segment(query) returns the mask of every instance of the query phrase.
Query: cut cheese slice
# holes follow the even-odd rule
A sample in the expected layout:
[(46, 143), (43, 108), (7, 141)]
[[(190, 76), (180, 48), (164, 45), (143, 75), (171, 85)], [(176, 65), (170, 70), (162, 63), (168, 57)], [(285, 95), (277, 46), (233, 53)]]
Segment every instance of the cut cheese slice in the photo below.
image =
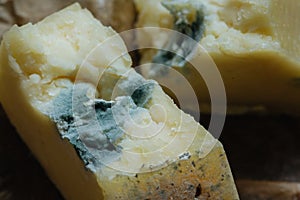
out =
[[(204, 19), (201, 27), (204, 31), (199, 43), (208, 53), (216, 64), (222, 76), (226, 89), (230, 111), (235, 112), (243, 112), (250, 109), (257, 108), (267, 109), (268, 111), (294, 113), (299, 114), (300, 90), (299, 78), (300, 74), (300, 47), (299, 34), (300, 30), (299, 11), (300, 5), (298, 0), (281, 1), (277, 0), (205, 0), (199, 1), (163, 0), (135, 0), (136, 6), (139, 12), (137, 27), (159, 27), (172, 29), (178, 27), (178, 23), (182, 25), (182, 21), (178, 21), (178, 16), (171, 11), (181, 9), (182, 16), (187, 16), (186, 28), (196, 21), (189, 16), (195, 16), (193, 9), (196, 3), (201, 4), (198, 8), (203, 14)], [(208, 104), (210, 99), (204, 83), (199, 73), (194, 73), (194, 67), (187, 63), (184, 67), (174, 64), (174, 68), (183, 74), (192, 84), (199, 98), (201, 104)], [(164, 33), (150, 34), (146, 31), (141, 31), (138, 36), (139, 46), (145, 46), (155, 44), (159, 49), (164, 48), (169, 41)], [(142, 54), (142, 63), (157, 61), (157, 51), (143, 49)], [(164, 79), (169, 79), (170, 85), (181, 86), (166, 74)], [(143, 71), (145, 76), (152, 77), (148, 69)], [(183, 4), (190, 4), (190, 7), (181, 8)], [(189, 95), (182, 88), (183, 96)], [(204, 61), (199, 65), (206, 65)], [(156, 73), (153, 78), (160, 75)]]
[(238, 199), (237, 193), (230, 169), (222, 145), (190, 116), (180, 111), (155, 81), (145, 79), (130, 68), (131, 60), (121, 39), (111, 28), (105, 27), (86, 10), (81, 9), (77, 3), (46, 18), (35, 25), (29, 24), (20, 27), (14, 26), (4, 35), (0, 52), (1, 67), (0, 72), (0, 99), (5, 111), (23, 139), (35, 155), (50, 177), (66, 199), (195, 199)]

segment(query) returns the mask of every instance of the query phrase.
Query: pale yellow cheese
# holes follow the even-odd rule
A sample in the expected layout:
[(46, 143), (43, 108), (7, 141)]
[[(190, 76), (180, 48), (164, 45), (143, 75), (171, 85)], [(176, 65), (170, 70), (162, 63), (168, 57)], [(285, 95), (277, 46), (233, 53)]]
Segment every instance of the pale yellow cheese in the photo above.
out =
[[(185, 199), (202, 198), (215, 199), (239, 199), (228, 162), (222, 145), (190, 116), (180, 111), (168, 96), (164, 94), (158, 84), (152, 81), (147, 81), (130, 68), (131, 60), (121, 39), (111, 28), (105, 27), (86, 10), (81, 9), (77, 3), (46, 18), (42, 21), (34, 25), (30, 24), (20, 27), (14, 26), (4, 35), (0, 51), (0, 100), (7, 114), (22, 138), (37, 158), (51, 179), (66, 199)], [(131, 104), (119, 105), (114, 117), (116, 121), (123, 120), (119, 127), (124, 133), (119, 139), (110, 143), (121, 150), (108, 157), (102, 153), (104, 132), (97, 129), (93, 132), (89, 132), (89, 127), (80, 132), (76, 141), (83, 145), (85, 150), (95, 158), (99, 158), (102, 163), (86, 163), (86, 155), (68, 137), (64, 137), (67, 132), (63, 132), (64, 124), (59, 124), (50, 113), (67, 105), (56, 104), (61, 95), (70, 87), (82, 86), (87, 89), (84, 96), (90, 100), (82, 104), (89, 108), (89, 102), (101, 98), (113, 102), (113, 106), (124, 103), (124, 99), (134, 99), (126, 94), (126, 89), (139, 82), (151, 83), (153, 87), (151, 98), (147, 100), (146, 105), (140, 106)], [(126, 113), (127, 106), (133, 106), (135, 112), (127, 118)], [(77, 112), (75, 108), (73, 117), (90, 114)], [(89, 123), (83, 119), (81, 123)], [(113, 157), (116, 153), (119, 157)], [(103, 162), (102, 157), (107, 158)]]
[[(299, 12), (300, 5), (298, 0), (287, 0), (285, 1), (275, 0), (198, 0), (203, 5), (204, 13), (204, 24), (205, 32), (199, 44), (208, 52), (217, 66), (222, 76), (226, 89), (229, 106), (233, 112), (239, 111), (243, 111), (258, 107), (273, 112), (284, 112), (298, 114), (300, 113), (300, 86), (299, 82), (300, 74), (300, 65), (299, 61), (300, 49), (299, 33), (300, 29)], [(135, 0), (136, 5), (139, 12), (136, 27), (146, 27), (150, 26), (168, 28), (173, 29), (173, 18), (169, 11), (161, 4), (162, 0)], [(188, 65), (184, 68), (174, 67), (185, 76), (187, 80), (191, 80), (193, 86), (200, 100), (200, 105), (207, 104), (210, 100), (209, 95), (205, 88), (205, 84), (198, 73), (187, 73), (187, 71), (193, 71), (192, 66)], [(157, 34), (148, 34), (146, 30), (139, 32), (138, 41), (141, 46), (154, 46), (163, 47), (168, 39), (163, 33)], [(149, 50), (142, 50), (142, 63), (152, 62), (153, 57), (157, 51)], [(178, 87), (181, 85), (175, 82), (171, 77), (166, 76), (172, 86), (169, 87)], [(181, 89), (183, 93), (178, 95), (186, 96), (184, 88)], [(145, 76), (150, 72), (144, 71)]]

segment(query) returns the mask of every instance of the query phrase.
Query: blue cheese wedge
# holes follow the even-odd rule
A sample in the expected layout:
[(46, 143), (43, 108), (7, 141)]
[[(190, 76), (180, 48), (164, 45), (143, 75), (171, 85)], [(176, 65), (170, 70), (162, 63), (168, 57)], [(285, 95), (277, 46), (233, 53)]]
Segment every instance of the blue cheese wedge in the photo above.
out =
[[(229, 104), (229, 112), (238, 113), (254, 109), (265, 110), (272, 112), (300, 113), (299, 107), (300, 95), (299, 82), (300, 72), (299, 55), (300, 49), (298, 12), (300, 4), (293, 0), (282, 1), (278, 0), (171, 0), (134, 0), (139, 13), (136, 27), (158, 27), (176, 30), (194, 39), (205, 49), (212, 58), (219, 69), (225, 85)], [(184, 75), (191, 83), (197, 94), (204, 111), (210, 99), (201, 76), (194, 72), (193, 67), (185, 62), (174, 62), (174, 56), (163, 54), (159, 51), (143, 49), (142, 54), (142, 63), (156, 62), (172, 67)], [(183, 42), (179, 40), (179, 47), (169, 49), (169, 46), (177, 43), (172, 41), (162, 32), (158, 34), (150, 34), (145, 30), (139, 32), (138, 41), (140, 46), (154, 46), (160, 49), (169, 50), (180, 52)], [(193, 33), (200, 36), (199, 40), (195, 39), (190, 32), (178, 28), (178, 24), (184, 24), (188, 28), (198, 24), (198, 29)], [(156, 77), (162, 73), (154, 67), (152, 71), (143, 70), (143, 74), (148, 77)], [(163, 76), (177, 87), (181, 86), (164, 72)], [(189, 95), (182, 88), (183, 96)], [(189, 49), (185, 54), (191, 54)], [(205, 61), (201, 64), (205, 66)]]
[(155, 81), (145, 79), (131, 68), (131, 60), (122, 39), (110, 28), (104, 26), (91, 15), (89, 11), (80, 8), (77, 3), (48, 17), (36, 24), (29, 24), (19, 27), (14, 25), (3, 37), (0, 52), (0, 100), (7, 114), (22, 138), (37, 158), (51, 179), (66, 199), (82, 200), (113, 199), (239, 199), (228, 162), (222, 145), (190, 116), (180, 111)]

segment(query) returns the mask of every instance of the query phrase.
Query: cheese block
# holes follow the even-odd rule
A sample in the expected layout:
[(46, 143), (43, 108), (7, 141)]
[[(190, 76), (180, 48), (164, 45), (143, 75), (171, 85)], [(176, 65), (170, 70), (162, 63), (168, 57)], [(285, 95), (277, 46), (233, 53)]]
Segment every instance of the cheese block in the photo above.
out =
[[(299, 13), (300, 3), (296, 0), (281, 1), (277, 0), (200, 0), (195, 1), (171, 0), (134, 0), (139, 13), (136, 27), (156, 27), (173, 29), (187, 35), (196, 41), (211, 56), (222, 76), (226, 90), (230, 113), (242, 113), (253, 110), (299, 114), (300, 90), (299, 78), (300, 74), (300, 66), (299, 59), (300, 47), (299, 34), (300, 28)], [(209, 105), (210, 98), (202, 78), (195, 69), (202, 66), (193, 66), (189, 63), (184, 64), (167, 62), (162, 60), (163, 56), (156, 50), (142, 49), (142, 63), (157, 62), (160, 57), (159, 63), (172, 67), (184, 75), (191, 83), (198, 96), (201, 105), (205, 108)], [(159, 49), (165, 49), (175, 42), (163, 32), (154, 33), (150, 34), (150, 30), (139, 31), (138, 40), (140, 46), (154, 46)], [(164, 79), (168, 81), (170, 85), (181, 87), (169, 74), (152, 73), (148, 70), (143, 70), (143, 74), (148, 77)], [(182, 97), (187, 95), (184, 88), (182, 88)], [(190, 60), (197, 59), (195, 54)], [(206, 65), (204, 60), (200, 65)], [(196, 21), (197, 17), (202, 20)], [(188, 32), (189, 28), (193, 34)]]
[(51, 179), (66, 199), (207, 199), (239, 199), (224, 149), (221, 144), (190, 116), (180, 111), (155, 81), (145, 79), (131, 68), (131, 60), (122, 39), (110, 28), (104, 26), (92, 16), (88, 10), (80, 8), (79, 4), (75, 4), (48, 17), (34, 25), (30, 23), (20, 27), (14, 26), (4, 34), (0, 52), (0, 100), (8, 116), (20, 135), (39, 161)]

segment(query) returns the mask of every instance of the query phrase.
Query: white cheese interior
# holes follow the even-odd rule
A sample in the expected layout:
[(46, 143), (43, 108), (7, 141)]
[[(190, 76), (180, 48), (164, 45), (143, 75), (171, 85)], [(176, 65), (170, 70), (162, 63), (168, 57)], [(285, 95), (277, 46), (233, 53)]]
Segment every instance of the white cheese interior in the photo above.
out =
[[(146, 81), (133, 70), (130, 69), (131, 59), (126, 55), (111, 63), (113, 58), (126, 52), (126, 48), (120, 38), (108, 44), (105, 40), (116, 33), (111, 29), (103, 26), (91, 16), (89, 12), (85, 10), (78, 12), (79, 6), (75, 5), (60, 13), (55, 14), (35, 25), (29, 24), (20, 28), (16, 26), (11, 29), (9, 34), (4, 35), (5, 41), (4, 46), (10, 54), (10, 62), (15, 72), (19, 75), (20, 83), (26, 97), (33, 107), (45, 114), (51, 113), (53, 103), (62, 91), (73, 86), (73, 82), (87, 82), (87, 97), (91, 99), (98, 98), (103, 98), (107, 100), (114, 100), (116, 108), (112, 111), (117, 124), (124, 133), (121, 140), (114, 144), (122, 149), (121, 156), (118, 160), (113, 156), (106, 156), (103, 162), (118, 170), (132, 173), (152, 170), (157, 167), (163, 166), (178, 159), (182, 152), (187, 152), (198, 130), (204, 132), (199, 135), (204, 138), (207, 133), (203, 128), (193, 121), (192, 117), (184, 114), (164, 95), (157, 83), (153, 82), (155, 88), (150, 101), (146, 107), (136, 108), (135, 113), (129, 114), (128, 100), (132, 101), (130, 95), (140, 86), (133, 84), (141, 84)], [(104, 133), (98, 132), (97, 125), (89, 131), (83, 130), (82, 135), (79, 136), (84, 143), (97, 159), (101, 160), (103, 152), (89, 144), (89, 141), (95, 142), (102, 138)], [(100, 77), (101, 73), (105, 73), (100, 80), (100, 84), (96, 88), (95, 83)], [(90, 170), (97, 171), (101, 170), (93, 165)], [(73, 19), (74, 15), (69, 14), (76, 11), (76, 20)], [(96, 46), (104, 42), (104, 48)], [(76, 74), (79, 70), (81, 75)], [(112, 91), (114, 96), (110, 96)]]

